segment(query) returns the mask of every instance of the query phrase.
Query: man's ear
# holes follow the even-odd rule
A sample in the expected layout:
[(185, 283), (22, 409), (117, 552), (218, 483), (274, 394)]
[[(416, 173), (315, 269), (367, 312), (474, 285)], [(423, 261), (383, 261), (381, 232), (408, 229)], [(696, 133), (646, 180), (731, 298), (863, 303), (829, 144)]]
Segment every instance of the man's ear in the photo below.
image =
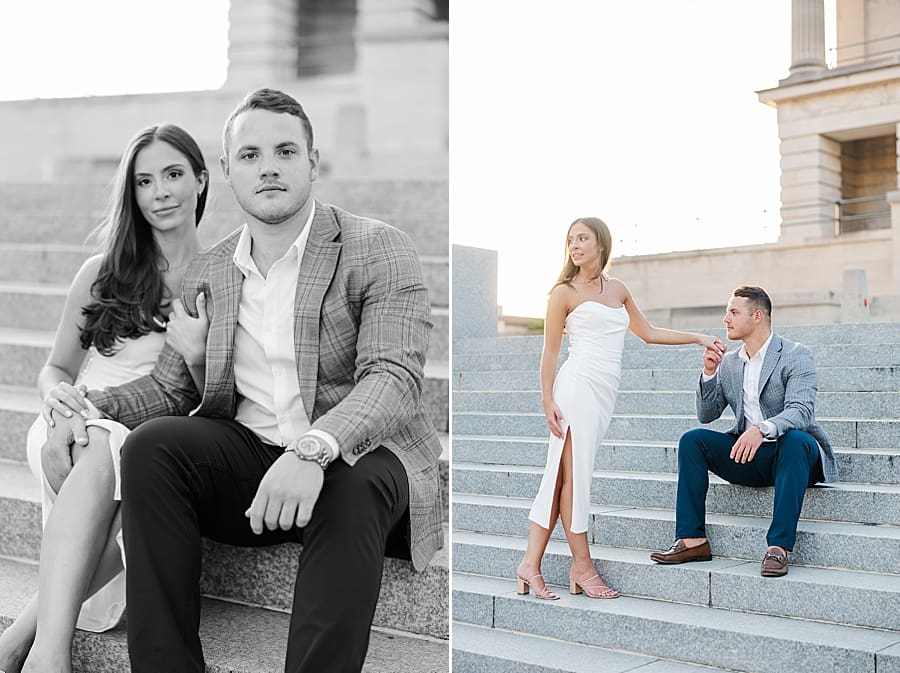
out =
[(224, 176), (227, 182), (229, 179), (229, 167), (228, 160), (226, 156), (222, 155), (219, 159), (220, 166)]
[(317, 148), (313, 148), (309, 153), (310, 169), (310, 180), (311, 182), (316, 180), (318, 176), (319, 170), (319, 152)]

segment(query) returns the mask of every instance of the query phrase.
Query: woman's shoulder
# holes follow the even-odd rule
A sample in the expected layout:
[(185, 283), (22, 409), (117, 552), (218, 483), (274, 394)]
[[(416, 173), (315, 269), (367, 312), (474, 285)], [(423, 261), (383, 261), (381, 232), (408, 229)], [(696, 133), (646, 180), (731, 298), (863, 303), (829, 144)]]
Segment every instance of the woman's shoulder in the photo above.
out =
[(561, 304), (567, 306), (576, 301), (577, 293), (576, 289), (570, 283), (560, 282), (551, 289), (549, 296), (549, 301), (554, 304)]
[(606, 291), (613, 295), (616, 299), (624, 304), (630, 296), (630, 291), (624, 282), (616, 277), (606, 276), (605, 279), (606, 287)]
[(102, 264), (104, 258), (104, 254), (96, 254), (85, 260), (73, 280), (70, 291), (77, 290), (89, 292), (91, 286), (98, 277)]

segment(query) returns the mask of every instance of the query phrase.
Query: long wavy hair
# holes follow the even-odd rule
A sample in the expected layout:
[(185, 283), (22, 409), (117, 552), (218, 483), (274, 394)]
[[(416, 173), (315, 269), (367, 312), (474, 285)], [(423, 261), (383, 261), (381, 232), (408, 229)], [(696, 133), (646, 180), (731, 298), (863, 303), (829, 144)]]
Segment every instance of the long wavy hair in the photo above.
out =
[(612, 240), (610, 232), (606, 224), (598, 218), (592, 217), (584, 217), (577, 219), (571, 223), (567, 231), (565, 250), (564, 266), (551, 290), (562, 284), (571, 285), (571, 281), (577, 276), (579, 269), (572, 260), (569, 251), (568, 241), (573, 227), (578, 224), (582, 224), (592, 230), (596, 237), (600, 246), (600, 263), (594, 276), (590, 280), (601, 278), (601, 289), (603, 275), (608, 270), (612, 247)]
[[(165, 330), (153, 321), (153, 317), (169, 303), (170, 298), (161, 271), (167, 264), (153, 236), (151, 227), (144, 217), (136, 201), (134, 172), (136, 157), (140, 151), (155, 141), (164, 141), (186, 157), (196, 178), (200, 178), (207, 168), (199, 146), (187, 132), (172, 123), (148, 127), (141, 131), (129, 142), (117, 169), (107, 215), (92, 235), (103, 244), (105, 250), (98, 275), (91, 287), (91, 301), (81, 309), (85, 322), (80, 335), (81, 346), (86, 349), (92, 345), (103, 355), (113, 354), (117, 341)], [(199, 224), (205, 207), (209, 186), (208, 179), (198, 197), (195, 213), (195, 226)]]

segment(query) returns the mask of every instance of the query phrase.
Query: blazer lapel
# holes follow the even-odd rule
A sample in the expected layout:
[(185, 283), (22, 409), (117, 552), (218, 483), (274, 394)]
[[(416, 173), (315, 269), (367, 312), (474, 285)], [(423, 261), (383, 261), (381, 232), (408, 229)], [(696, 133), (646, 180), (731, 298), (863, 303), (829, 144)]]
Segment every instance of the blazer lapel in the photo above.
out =
[(783, 347), (783, 343), (781, 337), (773, 333), (760, 374), (758, 392), (761, 399), (764, 388), (775, 369), (780, 358)]
[(295, 296), (294, 323), (294, 337), (301, 397), (309, 420), (313, 421), (319, 358), (320, 338), (319, 329), (322, 306), (325, 294), (333, 279), (338, 263), (341, 247), (339, 239), (340, 229), (332, 212), (316, 201), (316, 210), (300, 267)]
[(195, 413), (203, 415), (230, 417), (234, 415), (234, 365), (233, 360), (234, 342), (238, 311), (243, 281), (242, 273), (234, 263), (231, 254), (222, 254), (211, 266), (209, 273), (209, 287), (217, 288), (214, 294), (207, 289), (207, 309), (210, 316), (210, 326), (207, 340), (205, 385), (201, 402)]

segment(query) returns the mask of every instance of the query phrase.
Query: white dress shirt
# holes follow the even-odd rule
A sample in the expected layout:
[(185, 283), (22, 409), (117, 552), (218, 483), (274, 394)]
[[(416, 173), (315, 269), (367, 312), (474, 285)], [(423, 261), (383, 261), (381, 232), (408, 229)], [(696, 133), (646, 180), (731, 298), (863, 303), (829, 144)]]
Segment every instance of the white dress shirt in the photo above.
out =
[(301, 397), (294, 341), (294, 299), (303, 255), (315, 211), (314, 207), (303, 229), (282, 258), (273, 264), (264, 278), (250, 254), (252, 242), (249, 227), (245, 224), (232, 258), (244, 277), (239, 304), (234, 346), (234, 368), (236, 391), (238, 395), (235, 420), (247, 427), (269, 444), (285, 446), (308, 433), (321, 438), (331, 447), (333, 460), (340, 454), (337, 442), (329, 433), (312, 429)]
[[(773, 333), (770, 331), (769, 337), (752, 358), (747, 353), (745, 343), (741, 346), (737, 354), (744, 364), (743, 387), (743, 409), (745, 424), (745, 430), (755, 424), (760, 427), (765, 440), (774, 440), (777, 429), (775, 424), (765, 419), (762, 412), (759, 401), (759, 387), (761, 371)], [(708, 376), (704, 373), (702, 377), (704, 382), (713, 378), (715, 374)]]

